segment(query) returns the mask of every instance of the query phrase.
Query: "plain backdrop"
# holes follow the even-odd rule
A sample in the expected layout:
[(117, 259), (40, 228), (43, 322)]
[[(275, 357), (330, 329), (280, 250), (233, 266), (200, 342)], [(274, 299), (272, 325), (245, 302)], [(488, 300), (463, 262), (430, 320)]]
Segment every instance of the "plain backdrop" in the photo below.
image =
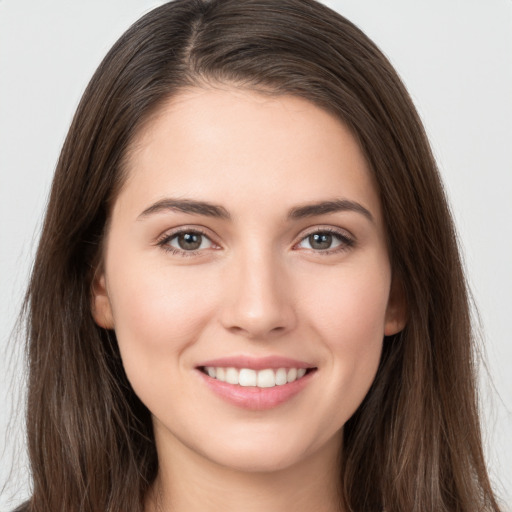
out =
[[(390, 59), (407, 85), (428, 131), (448, 192), (461, 239), (468, 276), (479, 312), (491, 381), (483, 374), (481, 385), (485, 442), (491, 476), (497, 491), (512, 510), (512, 345), (509, 325), (512, 314), (512, 0), (333, 0), (325, 2), (364, 29)], [(23, 443), (23, 367), (21, 343), (11, 335), (26, 283), (36, 244), (54, 167), (75, 108), (90, 77), (109, 47), (134, 20), (162, 2), (151, 0), (0, 0), (0, 455), (0, 489), (14, 466), (9, 485), (1, 491), (0, 510), (8, 510), (28, 493), (26, 458)]]

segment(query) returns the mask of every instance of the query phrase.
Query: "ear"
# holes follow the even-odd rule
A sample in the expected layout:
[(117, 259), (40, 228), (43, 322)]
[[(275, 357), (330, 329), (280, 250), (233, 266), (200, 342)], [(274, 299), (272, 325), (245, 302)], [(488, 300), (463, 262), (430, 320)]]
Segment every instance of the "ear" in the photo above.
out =
[(391, 336), (403, 330), (407, 322), (407, 308), (405, 294), (401, 281), (394, 276), (390, 287), (390, 291), (386, 313), (384, 331), (384, 336)]
[(114, 329), (114, 323), (111, 305), (107, 291), (105, 275), (103, 271), (97, 271), (92, 284), (92, 302), (91, 307), (92, 311), (92, 315), (97, 325), (106, 329)]

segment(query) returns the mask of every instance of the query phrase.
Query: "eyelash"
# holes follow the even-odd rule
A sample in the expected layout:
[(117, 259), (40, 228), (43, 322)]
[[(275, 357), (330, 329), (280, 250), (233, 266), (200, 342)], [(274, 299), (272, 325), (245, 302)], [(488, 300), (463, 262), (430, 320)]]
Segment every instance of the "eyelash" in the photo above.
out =
[[(352, 248), (356, 243), (354, 239), (345, 233), (333, 228), (317, 228), (306, 234), (293, 246), (294, 248), (304, 241), (308, 238), (316, 234), (329, 234), (336, 238), (340, 243), (340, 245), (332, 249), (319, 250), (311, 249), (315, 254), (326, 255), (330, 255), (346, 251)], [(157, 240), (156, 245), (160, 246), (165, 252), (184, 257), (188, 257), (200, 255), (205, 249), (191, 250), (189, 251), (178, 249), (169, 245), (171, 241), (180, 235), (185, 234), (193, 234), (202, 236), (208, 239), (214, 245), (216, 245), (205, 231), (195, 227), (190, 229), (184, 228), (166, 235)]]
[(169, 234), (165, 234), (161, 239), (157, 240), (157, 245), (161, 247), (165, 251), (174, 255), (185, 257), (196, 256), (200, 254), (204, 250), (193, 250), (187, 251), (178, 249), (169, 245), (171, 241), (180, 235), (185, 234), (193, 234), (202, 236), (210, 240), (213, 245), (217, 245), (211, 239), (211, 237), (204, 231), (196, 227), (188, 229), (184, 228), (180, 229)]
[(324, 228), (316, 228), (302, 237), (298, 243), (293, 246), (295, 247), (313, 235), (320, 234), (327, 234), (331, 235), (339, 241), (340, 245), (334, 248), (330, 249), (321, 250), (309, 249), (316, 254), (320, 255), (325, 256), (347, 251), (355, 246), (356, 240), (347, 234), (348, 233), (332, 228), (326, 227)]

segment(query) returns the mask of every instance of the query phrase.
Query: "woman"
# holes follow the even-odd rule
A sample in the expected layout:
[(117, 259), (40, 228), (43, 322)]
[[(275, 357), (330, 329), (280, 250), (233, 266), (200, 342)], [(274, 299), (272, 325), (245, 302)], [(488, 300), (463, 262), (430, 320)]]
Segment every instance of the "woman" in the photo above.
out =
[(310, 1), (186, 1), (165, 4), (140, 20), (116, 43), (96, 72), (80, 104), (59, 161), (28, 296), (30, 374), (27, 424), (34, 486), (32, 499), (19, 510), (261, 510), (499, 510), (485, 472), (478, 422), (467, 295), (451, 219), (425, 133), (405, 89), (386, 59), (357, 28), (324, 6)]

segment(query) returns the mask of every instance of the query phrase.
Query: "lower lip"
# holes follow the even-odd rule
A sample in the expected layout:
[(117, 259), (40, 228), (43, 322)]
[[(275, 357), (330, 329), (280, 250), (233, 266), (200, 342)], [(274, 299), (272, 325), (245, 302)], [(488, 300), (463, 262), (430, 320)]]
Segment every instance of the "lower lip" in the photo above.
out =
[(268, 388), (261, 388), (253, 386), (246, 387), (227, 383), (208, 376), (200, 370), (197, 370), (205, 383), (211, 390), (223, 399), (232, 404), (241, 408), (253, 410), (267, 410), (278, 406), (286, 402), (292, 398), (305, 388), (311, 380), (316, 371), (312, 371), (308, 373), (301, 378), (293, 382)]

